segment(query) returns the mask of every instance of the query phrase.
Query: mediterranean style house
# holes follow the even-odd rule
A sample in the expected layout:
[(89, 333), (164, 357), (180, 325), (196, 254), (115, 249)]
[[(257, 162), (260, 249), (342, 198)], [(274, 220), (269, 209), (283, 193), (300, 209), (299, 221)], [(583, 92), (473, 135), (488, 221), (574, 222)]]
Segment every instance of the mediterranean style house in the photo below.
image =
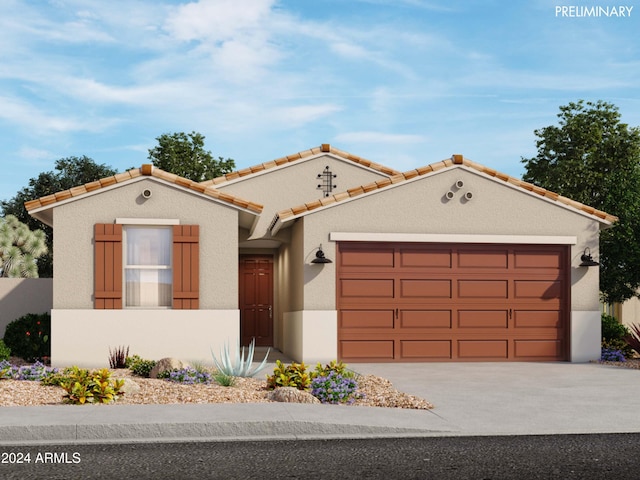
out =
[(600, 357), (600, 309), (598, 299), (598, 266), (582, 262), (589, 254), (597, 257), (599, 231), (612, 225), (617, 218), (458, 156), (402, 173), (326, 144), (200, 183), (194, 182), (148, 165), (25, 203), (30, 214), (55, 229), (52, 325), (52, 365), (103, 366), (110, 347), (125, 345), (144, 358), (176, 357), (207, 362), (225, 343), (274, 347), (297, 361), (309, 363), (339, 359), (348, 362), (501, 361), (589, 361)]

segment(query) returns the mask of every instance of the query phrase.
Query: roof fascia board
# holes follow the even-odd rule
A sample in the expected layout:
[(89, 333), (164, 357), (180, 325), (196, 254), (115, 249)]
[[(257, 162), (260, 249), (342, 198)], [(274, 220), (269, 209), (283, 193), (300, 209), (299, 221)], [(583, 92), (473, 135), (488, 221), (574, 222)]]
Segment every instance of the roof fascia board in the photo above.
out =
[[(302, 158), (269, 168), (264, 169), (236, 178), (221, 182), (210, 186), (214, 188), (221, 188), (225, 186), (253, 179), (260, 176), (279, 171), (286, 168), (293, 167), (302, 163), (314, 160), (320, 157), (324, 157), (328, 156), (341, 161), (351, 166), (357, 167), (378, 175), (389, 178), (390, 176), (379, 170), (355, 162), (341, 156), (333, 152), (321, 152)], [(200, 183), (206, 183), (206, 181)]]
[(283, 220), (278, 217), (273, 223), (272, 234), (275, 234), (283, 225), (300, 217), (334, 207), (371, 195), (387, 191), (391, 189), (428, 178), (435, 175), (451, 171), (455, 168), (462, 169), (472, 174), (488, 179), (501, 185), (507, 186), (519, 192), (527, 194), (537, 199), (545, 201), (549, 204), (564, 208), (572, 212), (597, 221), (606, 226), (605, 228), (612, 226), (612, 222), (581, 210), (561, 202), (547, 198), (534, 192), (529, 191), (522, 187), (515, 185), (463, 164), (456, 164), (447, 168), (443, 168), (423, 175), (419, 175), (396, 183), (351, 197), (345, 199), (338, 202), (333, 202), (323, 206), (310, 210), (304, 211), (296, 215), (291, 215)]
[(33, 216), (38, 213), (44, 211), (73, 202), (123, 186), (146, 180), (150, 180), (167, 186), (180, 191), (191, 194), (212, 202), (225, 206), (230, 207), (255, 216), (260, 216), (260, 214), (244, 207), (230, 203), (191, 189), (183, 187), (172, 182), (167, 181), (161, 178), (150, 175), (143, 175), (121, 182), (94, 190), (80, 195), (56, 202), (52, 204), (36, 208), (28, 213)]

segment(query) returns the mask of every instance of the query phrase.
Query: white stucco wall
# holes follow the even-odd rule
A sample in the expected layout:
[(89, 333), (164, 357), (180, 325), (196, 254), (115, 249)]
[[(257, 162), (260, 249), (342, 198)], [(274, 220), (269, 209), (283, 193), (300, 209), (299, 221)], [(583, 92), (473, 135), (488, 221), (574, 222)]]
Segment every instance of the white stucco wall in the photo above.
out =
[[(463, 168), (453, 168), (441, 173), (339, 204), (335, 207), (312, 212), (304, 217), (304, 255), (307, 260), (311, 259), (318, 245), (322, 243), (326, 256), (334, 260), (336, 256), (335, 242), (329, 242), (330, 232), (346, 232), (405, 233), (485, 235), (575, 236), (578, 240), (571, 248), (571, 311), (583, 314), (571, 316), (570, 332), (579, 340), (571, 343), (571, 361), (582, 361), (599, 358), (600, 353), (599, 333), (594, 335), (593, 313), (599, 314), (598, 268), (579, 267), (580, 257), (586, 246), (597, 259), (599, 223), (590, 218), (515, 188)], [(335, 263), (319, 267), (305, 261), (304, 310), (335, 310), (336, 275)], [(457, 192), (453, 187), (457, 180), (463, 180), (464, 188)], [(474, 194), (469, 202), (462, 197), (467, 190)], [(455, 192), (454, 198), (448, 201), (444, 195), (451, 190)]]
[(239, 335), (239, 310), (111, 310), (63, 309), (53, 309), (52, 314), (51, 352), (52, 366), (60, 368), (75, 365), (85, 368), (109, 368), (109, 351), (121, 346), (128, 347), (130, 355), (136, 354), (145, 359), (156, 360), (167, 357), (173, 357), (185, 361), (195, 361), (213, 366), (212, 351), (219, 359), (221, 349), (227, 341), (234, 356)]
[[(54, 212), (54, 291), (53, 304), (55, 309), (93, 309), (94, 269), (94, 246), (93, 241), (94, 223), (114, 223), (116, 218), (178, 219), (181, 224), (196, 224), (200, 226), (200, 309), (222, 309), (237, 308), (238, 296), (238, 279), (237, 274), (238, 256), (238, 211), (233, 208), (158, 182), (151, 178), (125, 185), (55, 207)], [(145, 201), (140, 194), (145, 189), (151, 189), (153, 196)]]
[(324, 311), (314, 310), (287, 312), (284, 317), (284, 333), (283, 352), (295, 361), (304, 363), (311, 367), (318, 362), (325, 364), (337, 359), (337, 311), (333, 310)]

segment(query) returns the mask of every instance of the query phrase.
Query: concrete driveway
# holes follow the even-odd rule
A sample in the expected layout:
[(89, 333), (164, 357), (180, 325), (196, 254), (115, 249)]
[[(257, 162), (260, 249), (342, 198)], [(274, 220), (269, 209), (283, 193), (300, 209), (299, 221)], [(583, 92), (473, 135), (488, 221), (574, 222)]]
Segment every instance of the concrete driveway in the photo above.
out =
[(588, 433), (610, 433), (640, 432), (640, 370), (622, 368), (597, 364), (544, 363), (377, 363), (373, 364), (352, 364), (348, 366), (361, 374), (373, 374), (389, 379), (398, 390), (425, 398), (436, 406), (432, 413), (448, 427), (453, 435)]

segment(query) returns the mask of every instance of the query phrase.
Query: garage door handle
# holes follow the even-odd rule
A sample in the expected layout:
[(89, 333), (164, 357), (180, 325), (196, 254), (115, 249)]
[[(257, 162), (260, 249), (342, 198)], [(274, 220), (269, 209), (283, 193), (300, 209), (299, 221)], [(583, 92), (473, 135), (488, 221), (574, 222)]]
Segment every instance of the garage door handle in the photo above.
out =
[(399, 319), (398, 318), (399, 311), (397, 307), (395, 310), (395, 319)]
[(509, 319), (512, 319), (512, 309), (509, 309)]

